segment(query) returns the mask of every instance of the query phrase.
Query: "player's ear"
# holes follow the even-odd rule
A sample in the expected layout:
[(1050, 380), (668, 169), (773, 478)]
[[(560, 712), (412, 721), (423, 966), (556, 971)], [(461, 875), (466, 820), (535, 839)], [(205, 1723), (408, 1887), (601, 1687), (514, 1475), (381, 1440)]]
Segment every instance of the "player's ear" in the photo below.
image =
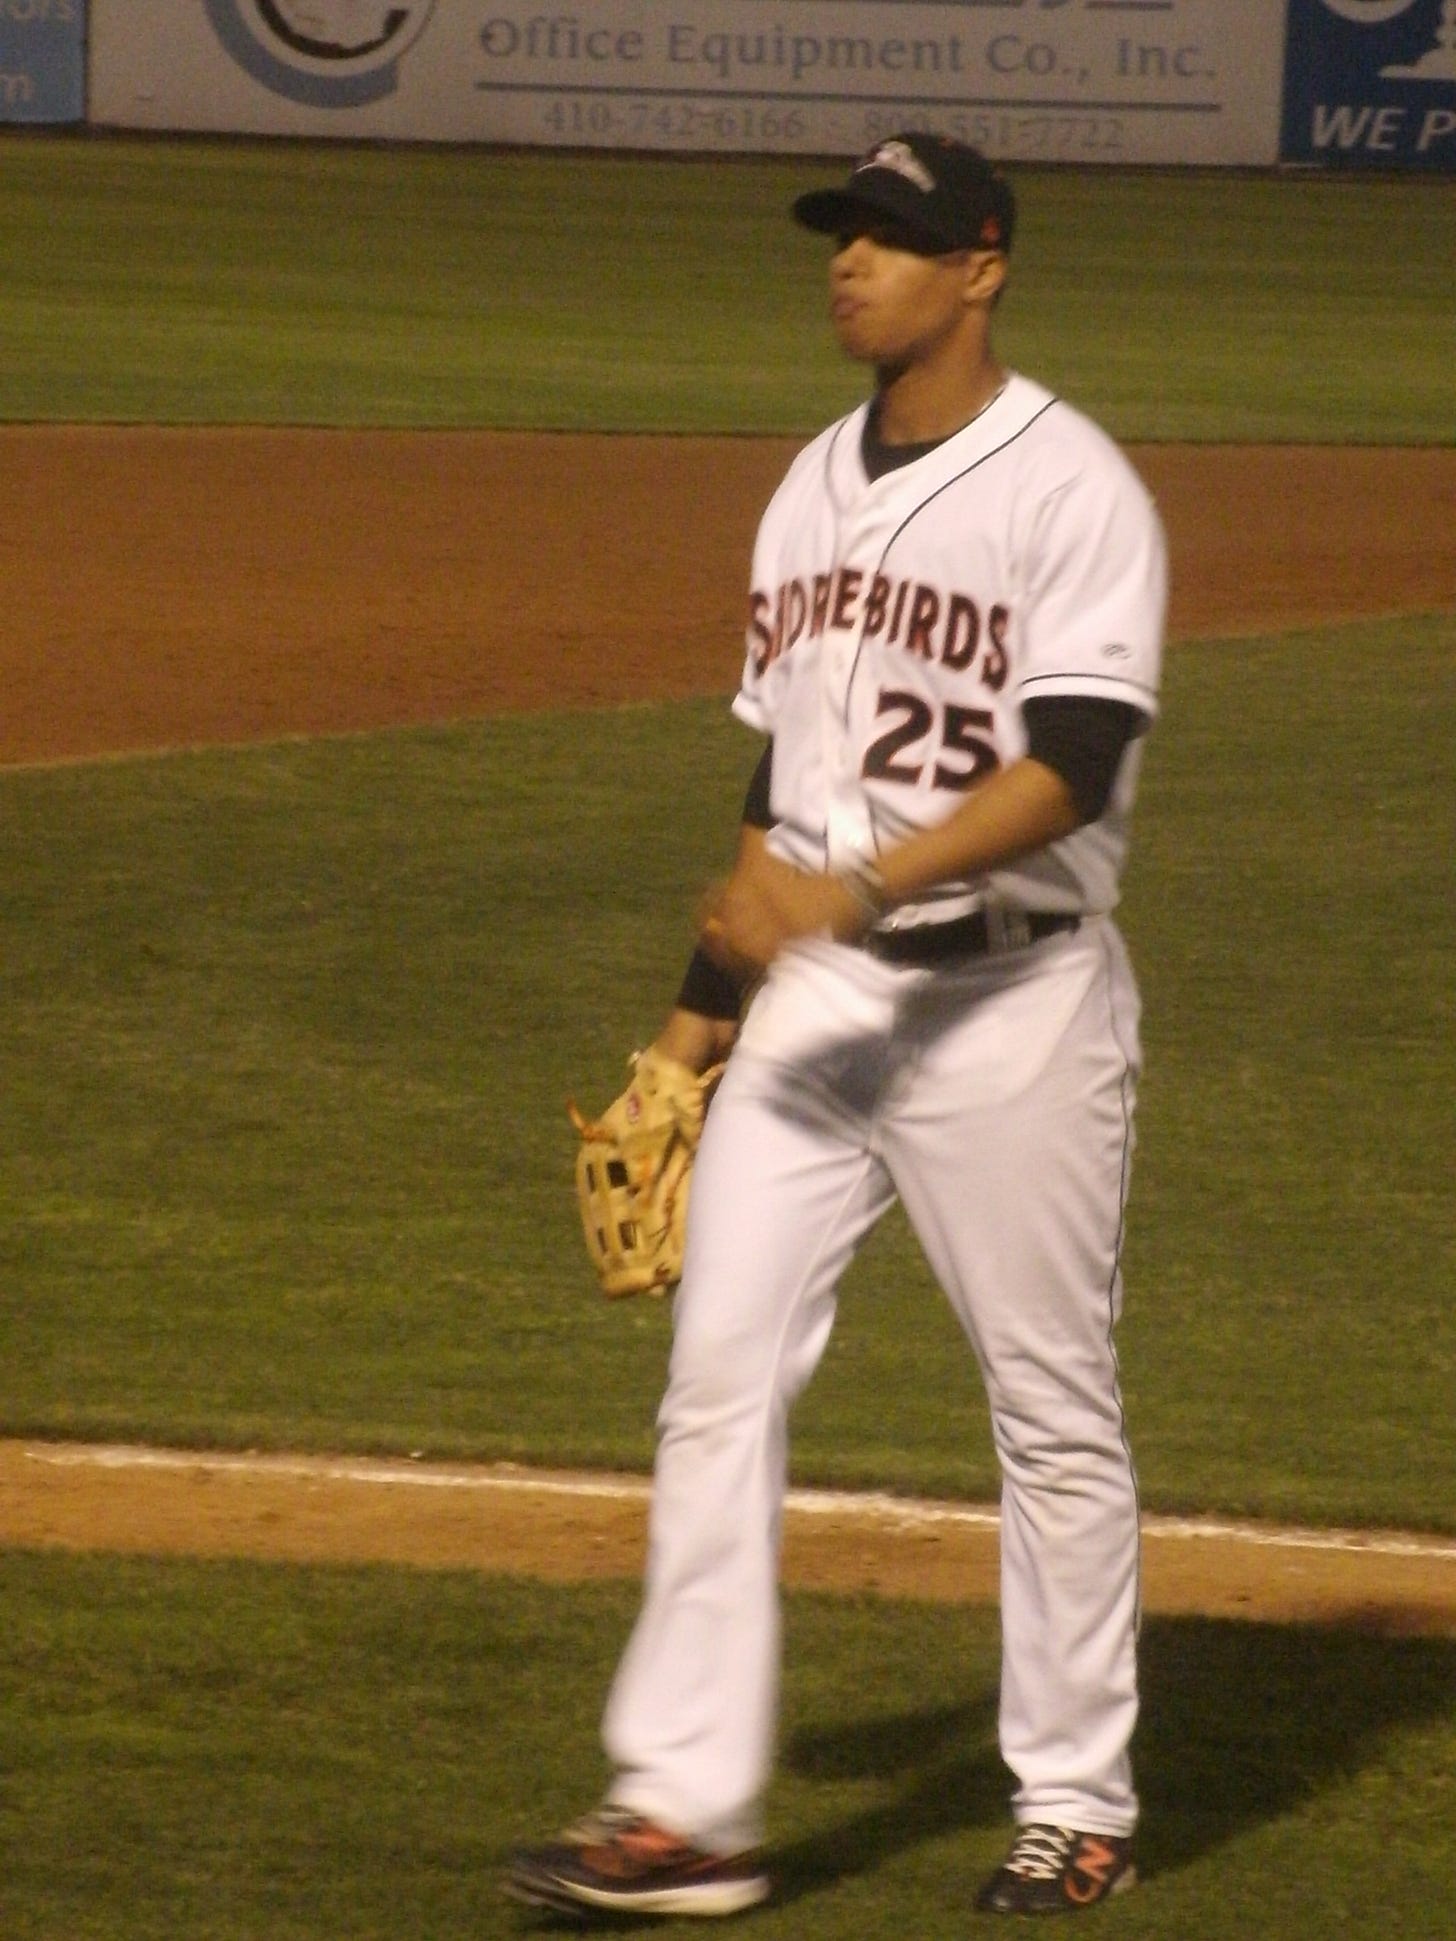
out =
[(974, 250), (967, 253), (965, 277), (963, 288), (966, 302), (971, 305), (990, 305), (995, 302), (1006, 280), (1009, 265), (1006, 254), (999, 250)]

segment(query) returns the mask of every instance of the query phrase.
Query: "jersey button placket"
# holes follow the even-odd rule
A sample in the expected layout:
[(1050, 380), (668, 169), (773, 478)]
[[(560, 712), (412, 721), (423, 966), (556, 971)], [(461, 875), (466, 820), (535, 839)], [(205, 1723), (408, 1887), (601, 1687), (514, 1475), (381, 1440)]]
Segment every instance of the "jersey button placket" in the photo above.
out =
[(829, 791), (827, 807), (827, 849), (830, 869), (842, 867), (855, 857), (872, 857), (876, 851), (872, 814), (860, 775), (861, 752), (854, 722), (854, 688), (863, 646), (863, 619), (852, 629), (835, 629), (830, 636), (832, 644), (825, 663), (833, 663), (824, 698), (824, 762)]

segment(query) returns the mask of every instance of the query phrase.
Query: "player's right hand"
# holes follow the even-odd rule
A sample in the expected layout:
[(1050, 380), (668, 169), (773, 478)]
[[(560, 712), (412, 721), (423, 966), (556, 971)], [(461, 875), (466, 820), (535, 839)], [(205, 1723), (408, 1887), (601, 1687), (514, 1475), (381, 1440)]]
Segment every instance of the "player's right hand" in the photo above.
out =
[(801, 871), (764, 853), (733, 873), (706, 910), (699, 938), (705, 951), (732, 974), (762, 974), (785, 947), (804, 937), (818, 934), (849, 942), (865, 929), (864, 911), (835, 877)]

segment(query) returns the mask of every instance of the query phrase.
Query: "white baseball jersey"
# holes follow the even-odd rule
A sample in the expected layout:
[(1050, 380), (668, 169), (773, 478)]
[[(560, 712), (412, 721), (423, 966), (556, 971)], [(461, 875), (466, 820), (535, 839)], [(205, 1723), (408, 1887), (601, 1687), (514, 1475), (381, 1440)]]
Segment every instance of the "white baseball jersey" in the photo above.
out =
[[(1149, 495), (1124, 455), (1096, 425), (1035, 382), (1017, 375), (974, 421), (923, 457), (871, 481), (860, 456), (868, 403), (827, 429), (798, 455), (763, 516), (754, 552), (746, 665), (734, 712), (774, 738), (771, 848), (808, 870), (835, 869), (949, 817), (970, 785), (1026, 752), (1021, 703), (1036, 696), (1079, 695), (1128, 703), (1155, 714), (1167, 590), (1163, 529)], [(1054, 845), (984, 879), (940, 886), (925, 903), (900, 907), (894, 925), (948, 918), (985, 903), (1025, 911), (1106, 913), (1115, 906), (1142, 743), (1127, 749), (1105, 814)]]

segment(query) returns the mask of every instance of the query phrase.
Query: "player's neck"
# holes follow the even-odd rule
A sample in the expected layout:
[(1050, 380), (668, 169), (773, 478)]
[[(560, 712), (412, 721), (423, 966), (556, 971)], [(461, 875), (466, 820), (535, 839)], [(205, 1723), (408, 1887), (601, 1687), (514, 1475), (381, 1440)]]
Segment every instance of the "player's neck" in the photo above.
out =
[(886, 445), (921, 444), (949, 437), (981, 414), (1005, 387), (1009, 373), (989, 352), (972, 366), (911, 364), (901, 368), (880, 367), (874, 406), (878, 436)]

